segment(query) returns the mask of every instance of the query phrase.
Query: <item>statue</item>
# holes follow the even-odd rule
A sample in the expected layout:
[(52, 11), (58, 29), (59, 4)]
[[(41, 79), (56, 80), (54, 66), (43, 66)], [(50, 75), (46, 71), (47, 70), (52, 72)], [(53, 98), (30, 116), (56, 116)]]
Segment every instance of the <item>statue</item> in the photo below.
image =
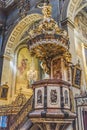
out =
[(27, 72), (27, 78), (29, 82), (29, 86), (31, 86), (34, 82), (35, 81), (36, 81), (38, 76), (37, 73), (37, 71), (33, 68), (35, 67), (30, 67), (32, 68), (28, 71)]

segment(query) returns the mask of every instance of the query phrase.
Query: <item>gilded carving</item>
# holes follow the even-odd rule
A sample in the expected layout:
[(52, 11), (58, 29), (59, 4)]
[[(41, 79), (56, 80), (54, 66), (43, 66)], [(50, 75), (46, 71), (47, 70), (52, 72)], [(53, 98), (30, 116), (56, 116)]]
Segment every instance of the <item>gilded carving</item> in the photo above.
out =
[[(44, 67), (42, 68), (46, 70), (44, 71), (49, 74), (51, 77), (51, 62), (55, 56), (59, 56), (60, 54), (68, 61), (70, 61), (70, 56), (71, 56), (69, 52), (68, 51), (69, 46), (68, 41), (69, 38), (67, 33), (66, 30), (61, 30), (55, 21), (52, 19), (51, 14), (51, 6), (49, 5), (44, 5), (43, 10), (42, 10), (44, 15), (43, 19), (38, 26), (29, 32), (29, 34), (30, 38), (28, 43), (30, 52), (33, 57), (34, 55), (41, 60), (42, 64), (43, 62), (45, 66), (45, 69)], [(55, 78), (59, 78), (59, 74), (61, 79), (61, 74), (60, 70), (56, 69), (59, 71), (54, 71), (54, 76)]]

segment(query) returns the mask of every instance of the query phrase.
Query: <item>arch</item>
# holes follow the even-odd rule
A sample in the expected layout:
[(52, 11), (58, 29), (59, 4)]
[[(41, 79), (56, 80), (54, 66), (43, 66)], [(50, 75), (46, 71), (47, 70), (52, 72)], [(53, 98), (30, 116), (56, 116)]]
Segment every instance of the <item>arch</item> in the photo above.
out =
[[(11, 34), (8, 39), (5, 49), (3, 60), (3, 64), (2, 73), (1, 82), (2, 84), (6, 82), (7, 80), (9, 87), (10, 85), (9, 91), (10, 95), (9, 93), (10, 97), (12, 97), (13, 99), (15, 92), (14, 94), (15, 90), (15, 82), (12, 82), (14, 79), (15, 81), (14, 76), (16, 73), (14, 61), (16, 57), (15, 52), (16, 49), (17, 51), (18, 46), (23, 45), (22, 42), (25, 41), (28, 36), (25, 36), (25, 38), (21, 40), (21, 39), (24, 34), (34, 22), (35, 22), (42, 19), (42, 15), (38, 14), (39, 13), (35, 13), (33, 14), (28, 15), (21, 20), (19, 22), (14, 28)], [(6, 71), (9, 74), (7, 75), (6, 76)]]
[(85, 4), (80, 5), (78, 9), (76, 11), (74, 17), (84, 8), (87, 7), (87, 3), (83, 3)]
[(19, 22), (15, 27), (12, 32), (11, 35), (10, 35), (8, 40), (7, 43), (5, 50), (5, 55), (10, 56), (11, 56), (11, 54), (13, 51), (15, 46), (17, 46), (17, 45), (25, 31), (36, 21), (41, 19), (42, 17), (42, 15), (35, 13), (37, 14), (32, 14), (28, 15), (20, 21)]
[(80, 6), (80, 2), (81, 4), (82, 0), (70, 0), (70, 2), (67, 9), (67, 16), (71, 21), (75, 21), (74, 20), (76, 9)]
[(62, 10), (61, 19), (62, 21), (66, 19), (67, 18), (68, 18), (72, 21), (74, 21), (75, 13), (77, 9), (80, 5), (80, 3), (83, 1), (81, 0), (66, 0), (64, 3), (63, 9)]

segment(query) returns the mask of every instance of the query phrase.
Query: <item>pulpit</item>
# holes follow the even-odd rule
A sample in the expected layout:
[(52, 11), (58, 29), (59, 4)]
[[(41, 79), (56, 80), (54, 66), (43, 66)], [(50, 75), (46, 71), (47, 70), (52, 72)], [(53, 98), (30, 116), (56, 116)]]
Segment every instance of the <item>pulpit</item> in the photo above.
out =
[(30, 39), (28, 43), (29, 51), (30, 49), (31, 56), (35, 56), (40, 60), (42, 64), (42, 68), (45, 74), (49, 75), (47, 79), (47, 77), (44, 77), (44, 79), (39, 81), (35, 81), (32, 85), (32, 87), (34, 91), (34, 104), (32, 112), (29, 113), (29, 117), (33, 123), (39, 124), (43, 130), (54, 130), (58, 129), (57, 130), (63, 127), (64, 129), (65, 130), (72, 122), (75, 119), (76, 115), (75, 113), (71, 111), (71, 98), (70, 91), (72, 79), (71, 73), (71, 55), (69, 51), (69, 48), (68, 35), (66, 31), (59, 28), (56, 22), (51, 18), (51, 14), (52, 8), (50, 5), (44, 4), (42, 11), (44, 15), (44, 17), (42, 21), (41, 20), (40, 25), (31, 32), (30, 33)]

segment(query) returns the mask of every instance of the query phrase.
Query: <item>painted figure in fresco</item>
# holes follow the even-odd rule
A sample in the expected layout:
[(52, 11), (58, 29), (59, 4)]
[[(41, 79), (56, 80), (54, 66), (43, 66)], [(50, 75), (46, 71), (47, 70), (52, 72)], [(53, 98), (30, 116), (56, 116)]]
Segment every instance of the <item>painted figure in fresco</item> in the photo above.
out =
[(18, 61), (17, 76), (17, 81), (16, 79), (17, 83), (16, 86), (19, 90), (22, 86), (22, 88), (26, 88), (28, 85), (27, 75), (27, 71), (29, 67), (28, 68), (29, 64), (28, 66), (29, 62), (28, 58), (27, 58), (22, 54), (17, 58), (19, 58)]
[[(36, 81), (36, 80), (38, 76), (37, 75), (38, 71), (35, 70), (36, 68), (38, 70), (38, 62), (36, 58), (32, 58), (29, 52), (28, 48), (25, 47), (21, 49), (20, 50), (18, 54), (18, 55), (17, 59), (18, 57), (17, 62), (17, 70), (16, 83), (15, 81), (16, 85), (15, 83), (16, 90), (20, 90), (21, 87), (23, 92), (24, 91), (26, 90), (24, 89), (29, 89), (30, 88), (32, 83), (35, 81)], [(34, 65), (35, 63), (35, 67)]]
[(51, 90), (50, 96), (51, 100), (51, 103), (56, 103), (57, 101), (57, 91), (55, 90)]
[(38, 103), (42, 104), (42, 92), (43, 91), (39, 90), (37, 92), (37, 104), (40, 104)]
[(18, 68), (20, 74), (24, 74), (22, 73), (26, 70), (27, 66), (28, 59), (24, 58), (21, 60), (21, 64)]

